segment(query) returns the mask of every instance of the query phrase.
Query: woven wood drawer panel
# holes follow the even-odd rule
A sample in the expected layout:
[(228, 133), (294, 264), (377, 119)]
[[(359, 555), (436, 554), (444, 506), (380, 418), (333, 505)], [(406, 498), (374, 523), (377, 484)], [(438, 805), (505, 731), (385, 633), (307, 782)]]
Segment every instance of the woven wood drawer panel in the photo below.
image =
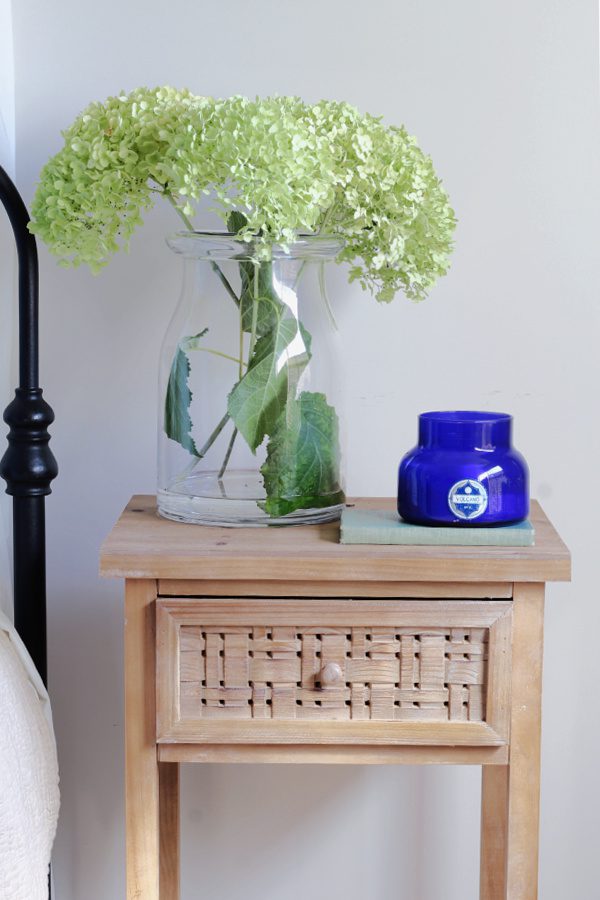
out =
[[(332, 723), (488, 723), (490, 693), (490, 656), (494, 630), (510, 609), (510, 603), (459, 601), (303, 601), (196, 601), (159, 601), (158, 653), (163, 682), (158, 691), (159, 722), (181, 732), (187, 723), (194, 727), (242, 720), (267, 726), (288, 721)], [(326, 685), (322, 676), (327, 667), (338, 675), (337, 683)], [(499, 666), (495, 658), (492, 671)]]
[[(434, 633), (417, 629), (351, 628), (340, 630), (325, 627), (297, 629), (292, 626), (246, 628), (198, 626), (182, 626), (180, 634), (180, 685), (182, 718), (268, 718), (381, 719), (428, 719), (484, 721), (488, 633), (486, 629), (442, 629)], [(339, 685), (321, 686), (320, 671), (328, 663), (338, 664), (343, 674)]]

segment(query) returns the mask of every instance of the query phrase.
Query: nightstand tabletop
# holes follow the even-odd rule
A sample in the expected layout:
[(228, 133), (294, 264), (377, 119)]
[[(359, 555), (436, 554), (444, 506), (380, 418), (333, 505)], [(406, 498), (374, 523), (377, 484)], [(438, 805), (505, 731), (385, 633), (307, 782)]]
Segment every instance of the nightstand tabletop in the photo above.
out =
[[(535, 547), (491, 547), (343, 545), (339, 543), (339, 522), (318, 525), (268, 528), (245, 527), (233, 528), (186, 525), (158, 517), (154, 496), (139, 495), (132, 498), (102, 547), (100, 572), (103, 576), (169, 579), (195, 579), (276, 581), (361, 582), (378, 581), (479, 582), (483, 580), (495, 582), (541, 582), (570, 580), (570, 556), (568, 550), (537, 502), (533, 500), (530, 517), (536, 532)], [(361, 508), (393, 508), (395, 500), (387, 498), (360, 498), (347, 501)]]

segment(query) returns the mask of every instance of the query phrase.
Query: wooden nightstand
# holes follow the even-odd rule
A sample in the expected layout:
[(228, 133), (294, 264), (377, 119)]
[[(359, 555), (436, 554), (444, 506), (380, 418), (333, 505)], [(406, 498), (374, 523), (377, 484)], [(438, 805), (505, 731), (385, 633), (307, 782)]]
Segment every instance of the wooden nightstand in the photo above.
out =
[[(340, 546), (337, 524), (270, 529), (228, 529), (183, 525), (157, 518), (154, 497), (134, 497), (102, 547), (101, 574), (126, 578), (125, 628), (127, 900), (176, 900), (179, 896), (178, 763), (183, 762), (441, 763), (482, 765), (481, 900), (535, 900), (537, 892), (540, 719), (544, 582), (570, 580), (569, 552), (537, 504), (532, 504), (537, 546), (531, 548)], [(379, 499), (354, 501), (366, 505), (393, 504)]]

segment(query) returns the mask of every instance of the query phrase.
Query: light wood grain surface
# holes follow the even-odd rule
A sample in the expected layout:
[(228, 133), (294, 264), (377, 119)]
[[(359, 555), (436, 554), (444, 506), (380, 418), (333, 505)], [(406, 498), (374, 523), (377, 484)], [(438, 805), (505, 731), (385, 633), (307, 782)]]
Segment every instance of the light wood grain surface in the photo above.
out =
[(161, 743), (240, 744), (299, 744), (392, 746), (409, 745), (428, 747), (438, 746), (455, 747), (503, 747), (507, 742), (490, 726), (481, 722), (448, 722), (442, 723), (426, 721), (368, 722), (363, 721), (329, 722), (295, 720), (281, 721), (269, 726), (255, 720), (215, 720), (208, 725), (201, 721), (173, 725), (168, 738), (157, 737)]
[(198, 744), (162, 744), (157, 747), (160, 761), (187, 763), (311, 764), (420, 765), (424, 764), (477, 765), (504, 770), (508, 759), (508, 746), (486, 747), (383, 746), (305, 745), (249, 745), (227, 744), (214, 745)]
[(155, 627), (154, 604), (156, 585), (151, 581), (127, 581), (125, 607), (125, 750), (126, 776), (127, 900), (159, 900), (159, 854), (161, 825), (160, 820), (159, 772), (157, 760), (155, 736)]
[(179, 764), (161, 760), (158, 764), (159, 778), (159, 802), (160, 806), (159, 829), (160, 864), (159, 868), (160, 888), (160, 900), (179, 900), (180, 894), (180, 823), (179, 800)]
[[(270, 581), (329, 582), (425, 581), (430, 582), (528, 582), (565, 581), (570, 579), (570, 561), (569, 552), (536, 501), (532, 505), (531, 518), (536, 530), (536, 546), (522, 548), (488, 547), (394, 546), (344, 545), (339, 544), (339, 523), (277, 528), (227, 528), (180, 524), (157, 517), (155, 497), (135, 496), (102, 546), (100, 571), (103, 576), (138, 578)], [(348, 501), (362, 508), (392, 508), (393, 499), (372, 498)]]
[(492, 765), (484, 764), (482, 770), (480, 853), (480, 891), (479, 900), (506, 900), (507, 841), (508, 787), (509, 771), (508, 765)]
[(515, 586), (512, 677), (512, 687), (508, 790), (506, 817), (506, 900), (538, 900), (538, 856), (539, 820), (541, 717), (542, 667), (543, 657), (544, 585), (527, 584)]
[(314, 598), (335, 596), (356, 598), (363, 597), (427, 599), (439, 598), (480, 599), (512, 598), (513, 582), (426, 582), (404, 581), (336, 581), (334, 586), (331, 582), (267, 580), (262, 581), (245, 579), (221, 581), (210, 579), (195, 580), (183, 579), (159, 579), (159, 596), (168, 597), (191, 597), (195, 596), (214, 597), (285, 597)]
[[(507, 743), (509, 725), (511, 601), (392, 600), (202, 599), (158, 599), (157, 604), (157, 685), (158, 739), (162, 742), (222, 742), (227, 732), (229, 743), (313, 743), (317, 736), (321, 743), (466, 745)], [(469, 724), (467, 730), (453, 727), (457, 723)]]

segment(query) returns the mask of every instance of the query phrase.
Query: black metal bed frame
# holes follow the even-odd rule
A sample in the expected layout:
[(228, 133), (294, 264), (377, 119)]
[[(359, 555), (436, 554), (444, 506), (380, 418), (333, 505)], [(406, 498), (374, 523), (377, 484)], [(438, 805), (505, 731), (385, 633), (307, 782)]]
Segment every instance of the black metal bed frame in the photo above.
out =
[(14, 624), (45, 684), (47, 684), (45, 508), (45, 496), (51, 492), (51, 483), (58, 473), (57, 463), (49, 446), (50, 436), (47, 429), (54, 419), (53, 411), (43, 398), (39, 382), (38, 299), (38, 262), (35, 238), (28, 230), (29, 214), (18, 191), (4, 169), (0, 166), (0, 198), (13, 228), (18, 257), (19, 337), (19, 383), (14, 398), (4, 412), (4, 420), (9, 427), (7, 448), (0, 462), (0, 475), (7, 482), (6, 492), (13, 497)]

